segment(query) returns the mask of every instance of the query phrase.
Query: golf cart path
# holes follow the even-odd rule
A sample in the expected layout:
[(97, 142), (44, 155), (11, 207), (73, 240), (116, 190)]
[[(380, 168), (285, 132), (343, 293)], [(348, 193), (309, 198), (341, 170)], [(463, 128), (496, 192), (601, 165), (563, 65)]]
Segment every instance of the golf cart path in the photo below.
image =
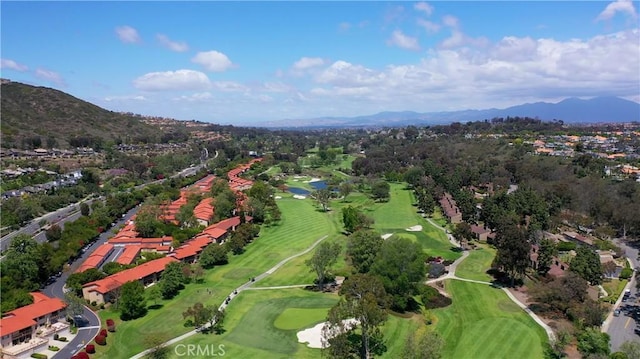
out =
[[(250, 289), (251, 286), (268, 275), (273, 274), (278, 269), (291, 260), (308, 253), (312, 250), (321, 242), (329, 236), (325, 235), (317, 240), (309, 247), (301, 252), (298, 253), (284, 259), (268, 270), (249, 281), (243, 284), (230, 293), (226, 301), (225, 301), (219, 306), (219, 310), (224, 310), (227, 305), (227, 301), (231, 301), (236, 296), (243, 290)], [(165, 347), (174, 344), (199, 333), (199, 331), (194, 329), (182, 335), (169, 340), (159, 346)], [(131, 357), (130, 359), (141, 359), (146, 355), (153, 351), (153, 349), (148, 349)], [(265, 289), (288, 288), (293, 288), (307, 285), (294, 285), (292, 286), (270, 287), (252, 288), (255, 289)], [(206, 328), (210, 327), (211, 323), (207, 323), (201, 327)]]
[[(481, 284), (490, 285), (496, 285), (490, 282), (457, 277), (455, 273), (457, 267), (462, 261), (468, 257), (470, 251), (464, 251), (461, 257), (459, 258), (450, 265), (449, 270), (446, 275), (426, 281), (427, 284), (438, 282), (448, 279), (452, 279)], [(524, 310), (530, 317), (544, 329), (550, 341), (555, 341), (555, 334), (552, 328), (550, 327), (527, 306), (516, 298), (506, 287), (500, 287), (514, 303)], [(450, 242), (457, 246), (458, 245), (453, 236), (447, 232), (445, 228), (441, 227), (430, 218), (424, 218), (430, 223), (440, 230), (444, 231), (449, 238)], [(443, 293), (440, 288), (436, 288), (440, 293), (447, 295)]]

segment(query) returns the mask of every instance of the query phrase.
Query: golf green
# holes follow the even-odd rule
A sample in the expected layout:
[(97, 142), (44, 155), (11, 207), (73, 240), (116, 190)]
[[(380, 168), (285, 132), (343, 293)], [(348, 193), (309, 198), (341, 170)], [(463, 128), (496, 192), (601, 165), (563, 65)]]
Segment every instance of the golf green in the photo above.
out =
[(301, 329), (309, 327), (324, 321), (327, 316), (327, 312), (326, 308), (322, 308), (318, 309), (314, 308), (286, 308), (276, 319), (274, 322), (274, 326), (279, 329), (286, 330)]

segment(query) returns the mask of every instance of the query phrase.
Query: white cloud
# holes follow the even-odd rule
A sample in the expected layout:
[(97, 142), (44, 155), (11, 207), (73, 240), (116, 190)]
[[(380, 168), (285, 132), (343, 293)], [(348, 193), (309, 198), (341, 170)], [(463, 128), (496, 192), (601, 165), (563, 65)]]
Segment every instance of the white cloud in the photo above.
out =
[(180, 52), (184, 52), (189, 50), (189, 46), (185, 42), (181, 42), (173, 41), (170, 38), (163, 34), (157, 34), (156, 37), (159, 42), (165, 47), (171, 50), (171, 51)]
[(302, 57), (302, 58), (294, 63), (293, 68), (296, 70), (305, 70), (310, 68), (315, 67), (321, 66), (325, 64), (325, 62), (322, 58), (314, 57), (316, 58), (306, 57)]
[(209, 92), (198, 92), (200, 93), (196, 93), (189, 95), (184, 95), (177, 97), (173, 98), (174, 101), (200, 102), (208, 102), (214, 99), (214, 96)]
[(449, 26), (447, 27), (457, 28), (459, 24), (459, 20), (455, 17), (451, 15), (445, 15), (442, 20), (444, 25)]
[(425, 2), (419, 2), (414, 5), (414, 9), (418, 11), (424, 12), (427, 16), (429, 16), (433, 13), (434, 7)]
[(28, 71), (28, 67), (25, 65), (18, 63), (13, 60), (7, 59), (0, 59), (0, 68), (3, 69), (9, 69), (17, 71), (22, 72)]
[(405, 49), (412, 50), (419, 50), (420, 48), (417, 38), (408, 36), (404, 34), (401, 30), (395, 30), (392, 34), (390, 39), (387, 40), (387, 44)]
[[(306, 93), (309, 103), (323, 103), (319, 107), (324, 115), (330, 112), (330, 108), (335, 108), (336, 114), (347, 115), (347, 109), (353, 109), (353, 114), (371, 113), (380, 110), (401, 110), (432, 111), (471, 108), (505, 107), (525, 102), (546, 100), (550, 101), (571, 96), (589, 97), (609, 93), (622, 97), (637, 96), (640, 69), (637, 65), (640, 60), (637, 45), (640, 41), (640, 31), (635, 29), (583, 40), (558, 41), (553, 39), (508, 36), (495, 43), (473, 48), (440, 48), (432, 50), (419, 63), (391, 65), (378, 70), (343, 61), (337, 61), (324, 69), (314, 79), (317, 83)], [(461, 32), (462, 41), (467, 41)]]
[(212, 50), (207, 52), (200, 52), (196, 54), (197, 55), (190, 60), (204, 67), (207, 71), (216, 72), (222, 72), (227, 70), (234, 66), (233, 64), (227, 56), (223, 53), (216, 51)]
[(282, 93), (287, 92), (291, 90), (291, 86), (288, 85), (280, 82), (265, 82), (262, 87), (264, 91), (271, 92), (277, 92)]
[(202, 90), (210, 88), (211, 84), (206, 74), (198, 71), (183, 69), (175, 71), (157, 72), (148, 73), (137, 78), (133, 82), (133, 86), (141, 90), (152, 91), (177, 90)]
[(423, 28), (429, 33), (436, 33), (440, 30), (441, 26), (438, 24), (431, 21), (426, 20), (422, 19), (418, 19), (417, 21), (417, 25)]
[(53, 83), (60, 86), (64, 86), (66, 85), (64, 80), (61, 75), (56, 72), (40, 68), (38, 68), (35, 72), (35, 76), (40, 79)]
[(120, 40), (125, 43), (140, 43), (141, 39), (136, 29), (132, 27), (126, 25), (122, 26), (116, 27), (115, 31)]
[(119, 101), (145, 101), (149, 100), (144, 96), (142, 95), (132, 95), (128, 96), (108, 96), (104, 98), (104, 101), (110, 102)]
[(237, 82), (229, 81), (215, 81), (217, 82), (213, 82), (213, 87), (221, 91), (228, 92), (235, 92), (246, 91), (250, 89), (246, 86)]
[(365, 85), (372, 85), (380, 82), (384, 75), (360, 65), (354, 65), (348, 62), (340, 60), (335, 62), (316, 77), (316, 81), (320, 83), (327, 83), (342, 87), (359, 87)]
[(600, 21), (609, 20), (614, 17), (617, 12), (625, 13), (634, 19), (636, 19), (638, 15), (637, 14), (632, 1), (630, 0), (618, 0), (608, 4), (604, 10), (597, 16), (596, 21)]

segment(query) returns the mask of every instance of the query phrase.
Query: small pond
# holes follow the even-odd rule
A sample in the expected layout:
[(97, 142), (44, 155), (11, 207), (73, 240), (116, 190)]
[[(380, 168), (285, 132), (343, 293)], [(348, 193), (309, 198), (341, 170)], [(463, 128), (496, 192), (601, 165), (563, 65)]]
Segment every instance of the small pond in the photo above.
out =
[(318, 181), (309, 182), (309, 185), (315, 189), (315, 190), (319, 190), (327, 188), (327, 184), (326, 181), (322, 180)]
[(310, 191), (302, 188), (296, 187), (288, 187), (288, 191), (294, 194), (299, 195), (307, 196), (308, 195), (311, 193)]

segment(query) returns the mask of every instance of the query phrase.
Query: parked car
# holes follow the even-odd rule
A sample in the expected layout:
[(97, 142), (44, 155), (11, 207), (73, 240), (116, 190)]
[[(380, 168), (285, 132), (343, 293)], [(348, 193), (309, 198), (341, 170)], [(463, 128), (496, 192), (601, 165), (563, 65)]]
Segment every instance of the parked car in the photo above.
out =
[(620, 309), (615, 309), (613, 313), (613, 315), (617, 317), (620, 316), (621, 312)]

